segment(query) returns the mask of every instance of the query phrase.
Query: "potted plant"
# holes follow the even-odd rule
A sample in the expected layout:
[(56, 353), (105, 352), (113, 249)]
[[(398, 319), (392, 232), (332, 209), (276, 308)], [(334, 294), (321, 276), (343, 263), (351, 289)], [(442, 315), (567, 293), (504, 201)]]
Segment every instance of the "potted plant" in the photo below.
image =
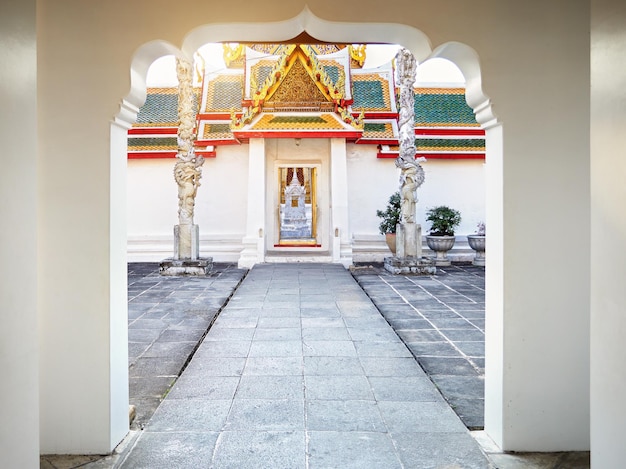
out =
[(486, 227), (484, 222), (477, 223), (477, 229), (476, 233), (467, 236), (469, 246), (476, 252), (472, 264), (479, 266), (485, 266), (485, 249), (486, 245), (485, 241)]
[(449, 266), (451, 263), (447, 256), (448, 251), (454, 246), (455, 240), (455, 228), (460, 224), (461, 218), (460, 212), (447, 206), (437, 206), (428, 210), (426, 220), (431, 224), (429, 233), (426, 237), (428, 247), (436, 253), (435, 262), (435, 266)]
[(377, 210), (376, 215), (382, 219), (379, 228), (380, 233), (385, 235), (387, 244), (392, 253), (395, 255), (396, 251), (396, 225), (400, 222), (401, 214), (401, 201), (399, 192), (393, 193), (388, 200), (388, 204), (385, 210)]

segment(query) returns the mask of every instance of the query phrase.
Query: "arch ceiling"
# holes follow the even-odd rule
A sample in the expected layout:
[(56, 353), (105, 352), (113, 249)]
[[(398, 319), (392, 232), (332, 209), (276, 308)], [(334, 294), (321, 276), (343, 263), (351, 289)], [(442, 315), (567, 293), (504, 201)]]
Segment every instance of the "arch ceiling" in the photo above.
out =
[(235, 23), (207, 24), (196, 28), (187, 34), (180, 48), (165, 41), (152, 41), (141, 46), (134, 54), (131, 63), (131, 86), (129, 94), (124, 99), (116, 121), (131, 125), (135, 120), (138, 110), (146, 100), (146, 80), (148, 69), (157, 58), (167, 55), (185, 57), (191, 61), (194, 52), (206, 43), (215, 42), (275, 42), (292, 41), (297, 38), (308, 37), (324, 42), (339, 43), (381, 43), (400, 44), (411, 51), (420, 63), (430, 58), (438, 57), (449, 60), (458, 66), (466, 79), (466, 101), (475, 110), (477, 120), (485, 129), (498, 122), (492, 111), (490, 101), (482, 89), (481, 71), (478, 54), (470, 46), (457, 42), (446, 42), (433, 50), (427, 36), (419, 30), (406, 25), (390, 23), (357, 23), (328, 21), (315, 16), (306, 6), (300, 14), (288, 20), (265, 23)]

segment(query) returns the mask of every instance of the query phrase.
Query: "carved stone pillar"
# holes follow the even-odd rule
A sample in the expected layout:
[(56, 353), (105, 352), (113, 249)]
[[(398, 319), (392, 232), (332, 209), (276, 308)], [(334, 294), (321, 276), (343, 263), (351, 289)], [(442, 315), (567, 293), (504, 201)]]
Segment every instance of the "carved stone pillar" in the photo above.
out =
[(396, 56), (397, 75), (400, 88), (399, 133), (400, 150), (395, 164), (400, 170), (401, 220), (396, 229), (396, 256), (389, 258), (385, 258), (385, 268), (392, 273), (401, 274), (431, 274), (436, 272), (433, 261), (422, 257), (422, 248), (421, 226), (415, 222), (415, 216), (417, 199), (416, 194), (417, 189), (424, 181), (424, 171), (418, 160), (415, 159), (416, 150), (415, 145), (414, 116), (414, 84), (416, 77), (416, 59), (407, 49), (401, 49)]
[(177, 161), (174, 167), (174, 178), (178, 186), (179, 224), (174, 227), (174, 254), (172, 259), (167, 259), (161, 263), (160, 271), (162, 275), (205, 275), (212, 268), (212, 258), (200, 259), (199, 254), (199, 227), (193, 223), (196, 192), (200, 184), (201, 170), (204, 160), (201, 156), (196, 156), (193, 147), (195, 120), (192, 83), (193, 65), (185, 59), (177, 58), (176, 64), (179, 83), (178, 92), (178, 115), (179, 123), (177, 136), (178, 146)]

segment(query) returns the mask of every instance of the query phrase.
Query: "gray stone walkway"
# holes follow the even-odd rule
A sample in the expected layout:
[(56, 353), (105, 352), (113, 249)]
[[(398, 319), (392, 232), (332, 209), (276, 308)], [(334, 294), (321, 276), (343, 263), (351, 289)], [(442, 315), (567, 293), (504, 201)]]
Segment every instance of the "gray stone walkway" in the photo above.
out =
[(190, 363), (123, 459), (120, 467), (129, 468), (371, 468), (433, 468), (442, 467), (487, 468), (490, 464), (464, 425), (446, 403), (409, 351), (350, 274), (340, 265), (306, 264), (256, 265), (249, 273), (198, 348)]

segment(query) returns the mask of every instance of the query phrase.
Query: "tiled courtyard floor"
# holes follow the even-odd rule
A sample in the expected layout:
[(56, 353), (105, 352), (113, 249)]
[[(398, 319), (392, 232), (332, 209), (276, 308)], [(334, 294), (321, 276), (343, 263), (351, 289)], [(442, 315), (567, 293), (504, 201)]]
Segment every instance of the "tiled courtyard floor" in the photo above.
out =
[[(589, 453), (503, 454), (479, 431), (472, 438), (431, 382), (454, 407), (467, 426), (478, 429), (482, 424), (482, 377), (484, 373), (484, 269), (468, 266), (452, 266), (431, 277), (392, 276), (376, 266), (353, 269), (354, 278), (340, 266), (309, 264), (256, 266), (236, 290), (246, 272), (226, 264), (216, 266), (208, 278), (171, 278), (158, 276), (158, 264), (129, 264), (129, 354), (131, 397), (138, 413), (130, 435), (112, 456), (43, 456), (41, 468), (180, 467), (255, 467), (349, 467), (462, 468), (485, 467), (509, 468), (588, 469)], [(195, 351), (193, 358), (173, 387), (173, 381)], [(206, 329), (224, 309), (205, 338)]]
[(455, 265), (448, 267), (439, 267), (435, 276), (410, 276), (392, 275), (379, 266), (364, 266), (353, 270), (353, 274), (360, 285), (372, 300), (378, 309), (407, 346), (442, 394), (469, 429), (478, 430), (483, 429), (484, 399), (485, 292), (484, 279), (484, 268), (470, 265)]
[(256, 265), (251, 270), (211, 328), (184, 371), (121, 463), (122, 468), (210, 467), (215, 468), (426, 468), (445, 467), (488, 468), (492, 466), (467, 429), (446, 403), (408, 350), (350, 274), (340, 265), (306, 264)]

